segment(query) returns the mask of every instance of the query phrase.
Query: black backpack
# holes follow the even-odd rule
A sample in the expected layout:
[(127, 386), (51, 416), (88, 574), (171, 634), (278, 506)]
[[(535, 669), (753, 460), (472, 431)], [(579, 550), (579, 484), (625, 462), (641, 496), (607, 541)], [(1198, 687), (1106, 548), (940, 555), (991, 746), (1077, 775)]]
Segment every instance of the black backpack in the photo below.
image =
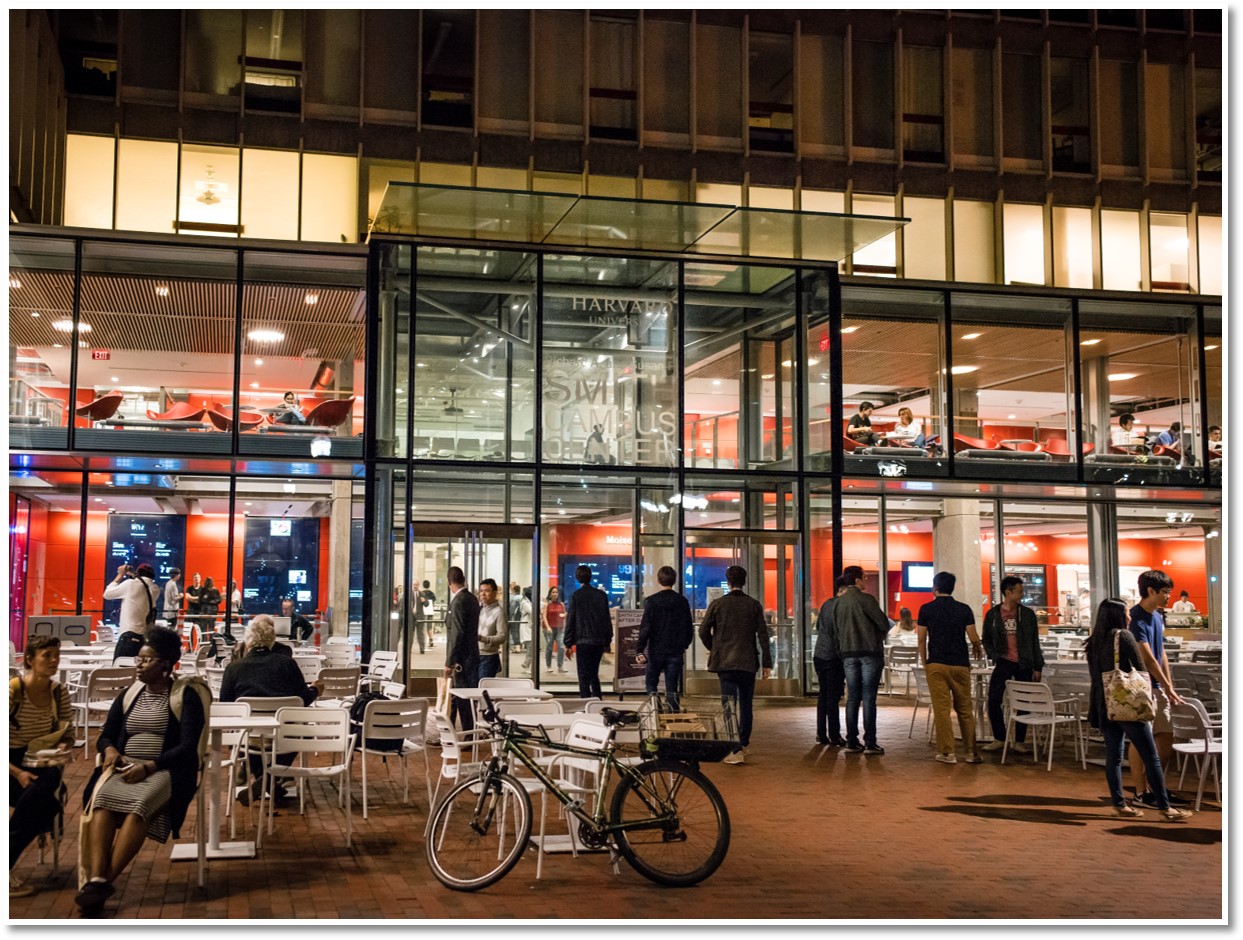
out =
[(369, 739), (364, 741), (362, 737), (366, 706), (371, 702), (377, 700), (390, 700), (382, 693), (375, 690), (358, 694), (350, 708), (351, 731), (355, 734), (360, 745), (372, 750), (397, 752), (401, 750), (403, 743), (402, 739)]

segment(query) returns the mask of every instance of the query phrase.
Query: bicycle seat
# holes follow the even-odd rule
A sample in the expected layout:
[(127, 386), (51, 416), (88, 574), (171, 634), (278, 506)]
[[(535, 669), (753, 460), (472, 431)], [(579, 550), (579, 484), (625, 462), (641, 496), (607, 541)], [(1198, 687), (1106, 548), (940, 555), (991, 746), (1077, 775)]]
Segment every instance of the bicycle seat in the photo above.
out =
[(637, 712), (629, 711), (623, 711), (612, 708), (606, 707), (601, 709), (600, 713), (608, 725), (612, 726), (623, 727), (627, 725), (638, 723), (640, 717)]

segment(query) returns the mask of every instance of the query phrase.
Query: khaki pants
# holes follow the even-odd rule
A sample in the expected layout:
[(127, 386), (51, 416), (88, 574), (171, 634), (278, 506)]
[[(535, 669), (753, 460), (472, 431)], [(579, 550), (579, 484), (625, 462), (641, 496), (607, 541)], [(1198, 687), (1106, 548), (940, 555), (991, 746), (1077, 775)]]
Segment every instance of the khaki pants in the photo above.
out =
[(925, 670), (932, 703), (938, 751), (943, 754), (955, 754), (955, 744), (951, 716), (951, 706), (957, 713), (967, 755), (973, 754), (976, 748), (975, 737), (975, 720), (971, 692), (971, 676), (970, 667), (928, 663)]

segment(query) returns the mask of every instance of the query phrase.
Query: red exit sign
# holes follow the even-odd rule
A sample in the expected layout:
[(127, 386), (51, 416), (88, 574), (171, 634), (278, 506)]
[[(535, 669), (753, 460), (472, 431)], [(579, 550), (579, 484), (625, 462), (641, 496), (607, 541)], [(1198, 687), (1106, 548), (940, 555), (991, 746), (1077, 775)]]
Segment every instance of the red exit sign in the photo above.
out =
[(828, 350), (830, 346), (830, 338), (826, 335), (819, 340), (819, 351), (824, 352)]
[(92, 349), (92, 359), (96, 361), (109, 361), (111, 357), (110, 350), (104, 349)]

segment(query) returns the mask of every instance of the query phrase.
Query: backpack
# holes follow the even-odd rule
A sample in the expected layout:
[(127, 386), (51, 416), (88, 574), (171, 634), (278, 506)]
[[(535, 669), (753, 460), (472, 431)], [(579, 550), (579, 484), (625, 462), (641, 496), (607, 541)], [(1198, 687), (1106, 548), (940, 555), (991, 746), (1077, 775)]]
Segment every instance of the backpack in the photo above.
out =
[[(179, 677), (174, 680), (169, 697), (170, 709), (177, 721), (181, 720), (184, 698), (188, 689), (192, 689), (199, 696), (205, 721), (198, 744), (198, 753), (201, 759), (206, 753), (209, 731), (209, 719), (212, 700), (210, 688), (203, 679), (196, 677)], [(136, 682), (124, 692), (123, 710), (127, 712), (145, 686), (142, 682)]]
[(350, 720), (351, 730), (356, 736), (361, 745), (371, 750), (380, 751), (399, 752), (404, 744), (402, 739), (370, 739), (364, 740), (362, 736), (366, 708), (368, 703), (378, 700), (389, 701), (388, 697), (377, 691), (371, 691), (358, 694), (350, 708)]
[(152, 596), (152, 589), (155, 584), (139, 576), (138, 580), (142, 585), (149, 604), (149, 608), (145, 618), (145, 622), (148, 627), (154, 625), (156, 618), (155, 602)]

